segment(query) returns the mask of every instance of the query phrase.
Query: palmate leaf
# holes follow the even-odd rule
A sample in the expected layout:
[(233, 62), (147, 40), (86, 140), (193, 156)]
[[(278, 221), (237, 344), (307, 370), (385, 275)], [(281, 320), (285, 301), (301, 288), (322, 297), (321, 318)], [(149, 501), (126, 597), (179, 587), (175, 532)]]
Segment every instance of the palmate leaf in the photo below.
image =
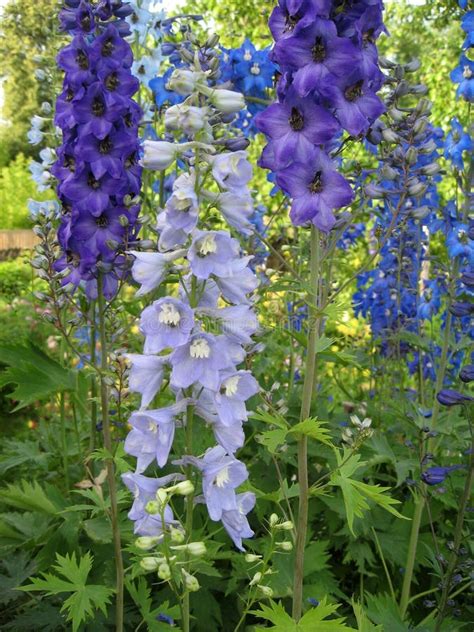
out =
[(383, 627), (380, 625), (376, 625), (370, 621), (362, 606), (359, 602), (352, 600), (352, 604), (358, 627), (358, 632), (383, 632)]
[(56, 555), (57, 563), (53, 569), (64, 578), (48, 573), (43, 573), (43, 578), (33, 578), (30, 584), (18, 588), (26, 592), (42, 591), (49, 595), (53, 595), (66, 592), (71, 594), (64, 602), (61, 611), (67, 610), (67, 620), (72, 622), (72, 631), (77, 632), (81, 624), (88, 618), (93, 616), (95, 610), (100, 609), (106, 616), (107, 612), (107, 606), (110, 602), (114, 590), (102, 585), (86, 584), (93, 562), (93, 556), (88, 552), (77, 561), (75, 553), (66, 556)]
[(331, 477), (331, 483), (340, 488), (342, 492), (349, 530), (355, 535), (353, 527), (355, 517), (363, 517), (364, 513), (370, 509), (369, 501), (373, 502), (394, 515), (399, 518), (408, 519), (401, 515), (393, 506), (401, 502), (384, 494), (391, 488), (378, 485), (370, 485), (351, 478), (351, 475), (366, 464), (360, 461), (360, 455), (356, 454), (352, 455), (346, 449), (343, 454), (336, 450), (335, 452), (339, 468), (336, 471)]
[(31, 343), (27, 346), (22, 345), (0, 346), (0, 362), (8, 365), (7, 369), (0, 373), (0, 388), (9, 384), (16, 384), (15, 390), (7, 397), (19, 401), (14, 412), (38, 400), (47, 398), (57, 393), (67, 391), (74, 391), (77, 387), (77, 372), (63, 367)]
[(292, 427), (287, 434), (301, 434), (332, 447), (333, 447), (329, 429), (323, 426), (328, 422), (321, 421), (316, 418), (309, 418)]
[(260, 603), (260, 610), (251, 613), (274, 624), (271, 628), (256, 627), (255, 630), (262, 630), (271, 629), (280, 632), (337, 632), (353, 630), (346, 625), (343, 618), (331, 619), (327, 618), (335, 614), (339, 606), (338, 604), (328, 604), (324, 598), (317, 607), (313, 608), (305, 613), (299, 622), (294, 621), (285, 610), (281, 603), (276, 603), (270, 600), (270, 607)]

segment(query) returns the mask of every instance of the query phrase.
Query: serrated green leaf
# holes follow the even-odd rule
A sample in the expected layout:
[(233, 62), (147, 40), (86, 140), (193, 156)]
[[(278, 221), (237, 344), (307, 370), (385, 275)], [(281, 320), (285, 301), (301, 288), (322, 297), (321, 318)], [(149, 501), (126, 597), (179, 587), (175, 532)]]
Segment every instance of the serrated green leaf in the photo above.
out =
[(265, 446), (271, 454), (275, 454), (277, 452), (277, 448), (284, 443), (287, 435), (286, 429), (282, 429), (278, 428), (278, 429), (271, 430), (260, 433), (257, 437), (258, 442)]
[(394, 509), (393, 505), (401, 504), (399, 501), (384, 494), (391, 488), (375, 485), (370, 485), (356, 480), (350, 477), (366, 463), (360, 462), (360, 454), (350, 455), (349, 451), (345, 450), (342, 456), (339, 451), (335, 451), (339, 468), (331, 477), (331, 483), (341, 489), (345, 506), (348, 526), (351, 533), (355, 536), (353, 525), (356, 517), (362, 518), (365, 512), (370, 509), (369, 500), (375, 503), (387, 511), (399, 518), (407, 519)]
[(114, 590), (102, 585), (86, 584), (93, 562), (92, 555), (88, 552), (76, 561), (76, 554), (62, 556), (58, 553), (56, 556), (57, 562), (53, 568), (58, 574), (62, 575), (65, 579), (49, 573), (43, 573), (41, 578), (31, 578), (31, 584), (17, 588), (28, 592), (40, 591), (50, 595), (65, 593), (73, 593), (65, 600), (61, 610), (67, 610), (67, 619), (72, 622), (72, 631), (76, 632), (84, 621), (93, 616), (95, 610), (100, 609), (105, 615), (107, 611), (107, 606), (110, 602)]
[(289, 426), (286, 420), (282, 415), (276, 414), (271, 413), (262, 409), (259, 409), (255, 412), (250, 413), (250, 418), (260, 421), (270, 425), (274, 425), (280, 428), (285, 429)]
[(270, 601), (270, 607), (260, 603), (261, 611), (252, 611), (253, 614), (274, 624), (274, 626), (269, 628), (256, 627), (256, 630), (272, 629), (278, 632), (345, 632), (353, 629), (346, 626), (344, 618), (330, 619), (327, 618), (334, 615), (339, 607), (339, 604), (328, 604), (324, 598), (318, 606), (307, 611), (303, 616), (298, 623), (292, 619), (281, 604)]
[(292, 427), (288, 432), (288, 434), (302, 434), (331, 447), (333, 447), (329, 429), (323, 426), (328, 422), (321, 421), (316, 418), (309, 418)]
[(351, 601), (358, 627), (358, 632), (383, 632), (383, 627), (380, 625), (374, 625), (370, 620), (366, 614), (361, 604), (353, 600)]
[(330, 338), (323, 335), (318, 338), (318, 339), (316, 343), (316, 352), (317, 354), (321, 353), (333, 345), (336, 340), (335, 338)]

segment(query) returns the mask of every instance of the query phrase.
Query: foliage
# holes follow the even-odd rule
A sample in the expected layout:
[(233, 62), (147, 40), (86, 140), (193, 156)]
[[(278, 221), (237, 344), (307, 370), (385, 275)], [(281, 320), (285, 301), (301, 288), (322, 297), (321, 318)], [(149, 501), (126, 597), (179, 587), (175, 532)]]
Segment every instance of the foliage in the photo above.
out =
[(30, 198), (41, 199), (46, 199), (47, 195), (44, 193), (38, 193), (36, 186), (31, 179), (28, 167), (29, 160), (21, 152), (7, 166), (3, 166), (0, 170), (0, 229), (31, 228), (31, 222), (29, 218), (28, 201)]

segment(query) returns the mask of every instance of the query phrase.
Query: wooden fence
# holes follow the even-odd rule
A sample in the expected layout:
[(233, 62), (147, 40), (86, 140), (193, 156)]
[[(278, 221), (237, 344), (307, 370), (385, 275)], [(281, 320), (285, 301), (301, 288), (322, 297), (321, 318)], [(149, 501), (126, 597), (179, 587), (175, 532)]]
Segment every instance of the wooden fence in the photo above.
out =
[(22, 251), (32, 249), (37, 244), (39, 240), (32, 230), (28, 229), (15, 229), (13, 230), (0, 230), (0, 260), (5, 260), (17, 257)]

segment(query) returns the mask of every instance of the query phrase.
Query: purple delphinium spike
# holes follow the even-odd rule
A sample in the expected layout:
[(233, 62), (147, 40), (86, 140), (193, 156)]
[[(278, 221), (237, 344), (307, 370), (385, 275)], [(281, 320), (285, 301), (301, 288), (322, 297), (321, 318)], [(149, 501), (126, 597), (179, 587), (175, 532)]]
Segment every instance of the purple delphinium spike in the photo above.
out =
[(256, 116), (256, 127), (267, 136), (269, 143), (262, 154), (260, 165), (274, 171), (278, 185), (292, 198), (290, 218), (295, 225), (312, 224), (324, 232), (330, 232), (336, 221), (334, 211), (351, 204), (353, 197), (350, 184), (338, 171), (331, 153), (342, 147), (340, 137), (344, 130), (354, 137), (364, 136), (385, 109), (376, 92), (383, 83), (383, 75), (378, 67), (375, 40), (384, 29), (382, 19), (383, 4), (380, 0), (358, 2), (357, 7), (342, 5), (323, 0), (280, 0), (270, 19), (270, 28), (275, 39), (272, 59), (278, 64), (281, 73), (277, 89), (278, 101)]
[(70, 274), (64, 277), (63, 284), (71, 282), (75, 288), (82, 282), (90, 299), (97, 294), (98, 263), (103, 275), (103, 291), (107, 298), (112, 298), (126, 271), (126, 260), (122, 254), (128, 243), (136, 237), (139, 206), (134, 201), (141, 188), (141, 169), (138, 164), (138, 124), (142, 111), (131, 98), (138, 88), (138, 82), (131, 74), (133, 55), (129, 44), (124, 38), (130, 30), (124, 20), (130, 10), (121, 1), (110, 3), (93, 4), (85, 0), (79, 3), (68, 0), (59, 15), (63, 29), (75, 37), (58, 55), (58, 65), (65, 73), (62, 93), (57, 100), (55, 122), (63, 134), (63, 144), (58, 150), (58, 159), (51, 171), (58, 181), (57, 192), (64, 211), (57, 237), (64, 254), (56, 263), (56, 271), (70, 270)]

